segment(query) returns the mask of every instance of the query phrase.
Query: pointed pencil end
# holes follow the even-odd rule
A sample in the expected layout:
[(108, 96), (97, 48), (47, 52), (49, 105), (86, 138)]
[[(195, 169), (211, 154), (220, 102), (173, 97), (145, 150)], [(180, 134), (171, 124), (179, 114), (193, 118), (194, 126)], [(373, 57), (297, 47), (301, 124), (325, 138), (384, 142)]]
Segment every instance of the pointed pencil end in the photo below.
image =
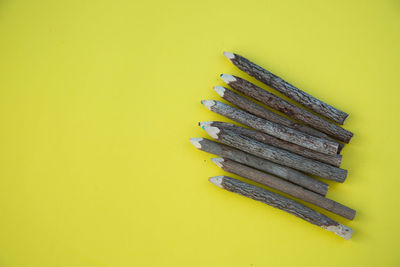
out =
[(229, 85), (229, 83), (237, 81), (236, 80), (236, 78), (234, 76), (226, 74), (221, 74), (221, 76), (220, 76), (223, 81), (227, 84)]
[(212, 109), (210, 108), (216, 104), (217, 103), (213, 100), (202, 100), (201, 102), (204, 106), (210, 110)]
[(224, 87), (220, 86), (214, 86), (214, 90), (222, 97), (224, 96), (224, 93), (226, 89)]
[(224, 176), (214, 176), (216, 177), (211, 177), (210, 176), (209, 181), (212, 183), (217, 186), (221, 188), (223, 188), (222, 184)]
[(192, 144), (197, 148), (199, 149), (201, 148), (201, 144), (199, 143), (204, 139), (202, 138), (191, 138), (189, 139)]
[(224, 56), (231, 61), (231, 60), (235, 58), (235, 54), (234, 54), (230, 52), (225, 52), (227, 51), (223, 52)]
[(221, 131), (216, 127), (215, 127), (207, 125), (203, 125), (202, 127), (209, 135), (215, 139), (218, 139), (218, 133)]
[(211, 161), (219, 167), (222, 168), (222, 162), (224, 162), (224, 159), (222, 158), (211, 158)]
[(201, 128), (203, 128), (203, 126), (208, 125), (210, 125), (214, 122), (212, 121), (208, 121), (204, 122), (200, 122), (198, 123)]
[(346, 226), (339, 223), (339, 224), (335, 226), (331, 225), (332, 226), (326, 226), (322, 228), (324, 228), (329, 231), (330, 231), (343, 238), (347, 240), (352, 236), (353, 232), (354, 231), (350, 228)]

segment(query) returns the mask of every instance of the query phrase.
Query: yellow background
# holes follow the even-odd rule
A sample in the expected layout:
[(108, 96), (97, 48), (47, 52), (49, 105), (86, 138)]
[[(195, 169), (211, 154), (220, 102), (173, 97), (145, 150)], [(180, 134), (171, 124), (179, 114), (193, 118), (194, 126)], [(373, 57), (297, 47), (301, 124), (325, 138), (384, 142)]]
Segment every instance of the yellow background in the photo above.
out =
[[(400, 5), (398, 1), (177, 1), (4, 1), (0, 5), (0, 266), (321, 266), (399, 266), (399, 193), (398, 156), (400, 60)], [(327, 214), (354, 229), (354, 236), (348, 241), (281, 211), (217, 188), (208, 182), (206, 178), (225, 173), (209, 161), (211, 155), (197, 150), (189, 142), (189, 137), (207, 137), (206, 133), (196, 125), (198, 121), (223, 120), (200, 104), (200, 99), (220, 99), (211, 87), (223, 84), (217, 75), (226, 73), (248, 78), (223, 57), (222, 51), (236, 52), (251, 59), (317, 97), (349, 113), (345, 127), (356, 134), (351, 143), (345, 147), (343, 168), (350, 170), (345, 184), (333, 184), (327, 196), (357, 210), (356, 218), (352, 222)]]

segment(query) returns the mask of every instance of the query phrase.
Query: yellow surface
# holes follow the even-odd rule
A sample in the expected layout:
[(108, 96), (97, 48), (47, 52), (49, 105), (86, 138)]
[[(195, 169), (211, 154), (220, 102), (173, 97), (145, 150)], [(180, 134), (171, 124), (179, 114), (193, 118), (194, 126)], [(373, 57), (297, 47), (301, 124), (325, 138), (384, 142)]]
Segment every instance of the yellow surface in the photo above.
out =
[[(399, 266), (399, 197), (398, 156), (400, 60), (400, 4), (396, 1), (180, 1), (0, 1), (0, 215), (0, 266), (258, 266)], [(217, 188), (207, 181), (208, 177), (225, 173), (209, 161), (210, 155), (195, 149), (187, 140), (191, 137), (207, 137), (206, 133), (196, 126), (197, 121), (222, 120), (199, 104), (201, 99), (220, 99), (211, 87), (223, 84), (218, 75), (223, 72), (247, 77), (222, 57), (223, 50), (239, 53), (270, 69), (308, 92), (349, 113), (345, 127), (355, 133), (354, 139), (344, 150), (343, 168), (350, 170), (345, 184), (333, 184), (327, 196), (358, 210), (353, 222), (328, 214), (354, 229), (354, 237), (348, 241), (283, 212)]]

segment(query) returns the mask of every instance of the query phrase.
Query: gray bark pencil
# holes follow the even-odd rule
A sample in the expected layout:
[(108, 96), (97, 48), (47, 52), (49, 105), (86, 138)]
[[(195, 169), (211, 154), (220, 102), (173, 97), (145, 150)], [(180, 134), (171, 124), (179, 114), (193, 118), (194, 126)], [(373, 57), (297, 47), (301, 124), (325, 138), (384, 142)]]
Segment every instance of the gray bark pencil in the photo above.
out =
[(348, 114), (327, 104), (316, 98), (308, 94), (292, 85), (275, 75), (252, 62), (243, 57), (239, 55), (227, 52), (224, 52), (224, 54), (235, 66), (267, 85), (285, 95), (291, 99), (312, 110), (321, 115), (334, 121), (339, 124), (343, 125), (348, 115)]
[(338, 182), (344, 182), (347, 175), (347, 171), (327, 164), (310, 159), (304, 157), (266, 144), (262, 143), (243, 135), (241, 135), (232, 131), (212, 126), (206, 126), (201, 127), (213, 138), (225, 144), (254, 155), (271, 161), (289, 167), (311, 174)]
[(342, 155), (335, 155), (333, 156), (320, 153), (285, 141), (261, 132), (234, 125), (234, 124), (224, 122), (212, 121), (207, 122), (200, 122), (199, 124), (200, 126), (207, 125), (223, 128), (230, 130), (267, 144), (286, 150), (303, 156), (312, 159), (329, 164), (336, 167), (340, 167)]
[[(292, 120), (282, 116), (274, 112), (269, 110), (254, 102), (228, 89), (221, 86), (215, 86), (214, 89), (222, 98), (243, 110), (254, 115), (272, 122), (283, 125), (288, 127), (308, 134), (335, 142), (337, 142), (325, 134), (308, 126), (297, 123)], [(343, 143), (338, 143), (338, 152), (339, 154), (343, 147)]]
[(235, 121), (243, 124), (286, 141), (329, 155), (337, 155), (338, 143), (312, 136), (287, 127), (263, 119), (231, 106), (215, 100), (203, 100), (202, 104), (210, 110)]
[(322, 214), (310, 208), (309, 208), (298, 202), (285, 197), (262, 188), (225, 176), (218, 176), (209, 178), (209, 181), (215, 185), (226, 190), (258, 201), (278, 209), (282, 210), (302, 219), (310, 223), (318, 226), (324, 229), (334, 233), (347, 240), (352, 236), (353, 230), (350, 228), (337, 222)]
[(289, 102), (241, 78), (230, 75), (222, 74), (221, 77), (226, 83), (234, 89), (274, 109), (283, 113), (288, 116), (305, 124), (321, 131), (337, 139), (348, 144), (354, 134), (312, 113)]
[(300, 186), (275, 177), (266, 173), (260, 171), (230, 160), (221, 158), (213, 158), (212, 161), (219, 167), (228, 172), (232, 173), (280, 191), (287, 194), (315, 205), (350, 220), (354, 218), (356, 212), (352, 209), (309, 190), (305, 189)]
[(240, 163), (271, 174), (301, 186), (319, 194), (325, 196), (329, 188), (329, 185), (311, 177), (301, 172), (288, 167), (277, 164), (272, 162), (252, 155), (232, 147), (203, 138), (191, 138), (190, 140), (193, 145), (200, 150), (222, 157), (233, 160)]

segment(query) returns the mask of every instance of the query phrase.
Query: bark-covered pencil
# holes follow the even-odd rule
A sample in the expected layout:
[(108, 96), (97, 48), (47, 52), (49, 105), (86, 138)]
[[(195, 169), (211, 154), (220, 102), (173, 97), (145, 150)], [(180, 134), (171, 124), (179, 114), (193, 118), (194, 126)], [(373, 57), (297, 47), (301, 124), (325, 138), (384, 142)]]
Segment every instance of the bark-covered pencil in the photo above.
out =
[(200, 122), (199, 124), (200, 126), (207, 125), (214, 126), (227, 129), (249, 137), (258, 141), (280, 148), (303, 156), (312, 159), (326, 163), (336, 167), (340, 167), (342, 155), (328, 155), (311, 150), (283, 140), (279, 139), (267, 134), (257, 131), (234, 125), (234, 124), (224, 122), (212, 121), (207, 122)]
[(248, 81), (238, 77), (237, 76), (222, 74), (221, 77), (226, 83), (234, 89), (276, 110), (281, 112), (290, 117), (327, 134), (332, 137), (333, 137), (348, 144), (353, 135), (350, 131), (345, 130), (345, 129), (314, 114), (289, 102), (253, 84)]
[(241, 110), (231, 106), (215, 100), (203, 100), (201, 103), (210, 110), (235, 121), (268, 134), (289, 142), (294, 143), (300, 146), (326, 154), (331, 155), (336, 155), (338, 150), (338, 143), (310, 135), (304, 133), (270, 121), (263, 119)]
[(338, 143), (338, 154), (344, 146), (343, 144), (336, 141), (324, 133), (305, 125), (296, 122), (267, 109), (260, 105), (224, 87), (220, 86), (214, 86), (214, 90), (224, 99), (229, 102), (243, 110), (254, 115), (272, 122), (283, 125), (288, 127), (311, 135), (332, 141)]
[(271, 161), (289, 167), (314, 175), (324, 178), (343, 183), (347, 175), (347, 171), (336, 167), (295, 154), (257, 141), (248, 137), (229, 130), (212, 126), (206, 125), (201, 127), (213, 138), (225, 144), (254, 155)]
[(315, 205), (350, 220), (354, 218), (356, 211), (352, 209), (334, 201), (302, 187), (273, 176), (255, 169), (236, 162), (234, 161), (222, 158), (212, 158), (212, 161), (219, 167), (228, 172), (235, 174), (272, 188), (287, 194)]
[(261, 67), (243, 57), (239, 55), (228, 52), (224, 52), (224, 55), (237, 67), (262, 82), (293, 100), (308, 108), (321, 115), (334, 121), (339, 124), (343, 125), (348, 115), (348, 114), (327, 104), (320, 100), (308, 94), (292, 85), (275, 75)]
[(271, 174), (301, 186), (319, 194), (325, 196), (329, 188), (329, 185), (323, 182), (313, 178), (301, 172), (291, 168), (274, 163), (226, 145), (203, 138), (191, 138), (190, 140), (193, 145), (200, 150), (225, 158), (230, 159), (243, 164), (254, 168)]
[(353, 230), (346, 226), (298, 202), (265, 189), (225, 176), (217, 176), (209, 178), (209, 181), (215, 185), (226, 190), (258, 201), (289, 213), (319, 227), (334, 233), (347, 240), (352, 236)]

